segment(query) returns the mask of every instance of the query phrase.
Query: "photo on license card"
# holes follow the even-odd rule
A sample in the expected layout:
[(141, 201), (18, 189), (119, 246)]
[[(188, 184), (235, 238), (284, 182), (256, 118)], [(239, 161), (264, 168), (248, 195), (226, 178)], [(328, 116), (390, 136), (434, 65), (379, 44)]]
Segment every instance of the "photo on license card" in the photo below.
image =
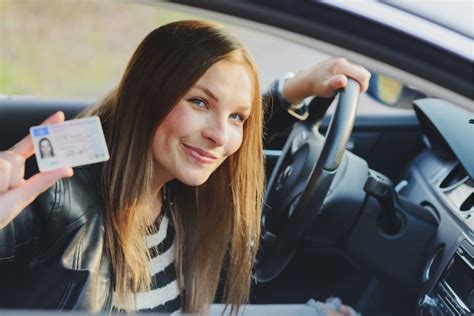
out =
[(48, 171), (64, 167), (74, 167), (106, 161), (109, 159), (109, 155), (105, 139), (99, 118), (96, 116), (66, 121), (65, 123), (35, 126), (30, 128), (30, 132), (33, 142), (35, 150), (35, 154), (39, 169), (42, 172)]

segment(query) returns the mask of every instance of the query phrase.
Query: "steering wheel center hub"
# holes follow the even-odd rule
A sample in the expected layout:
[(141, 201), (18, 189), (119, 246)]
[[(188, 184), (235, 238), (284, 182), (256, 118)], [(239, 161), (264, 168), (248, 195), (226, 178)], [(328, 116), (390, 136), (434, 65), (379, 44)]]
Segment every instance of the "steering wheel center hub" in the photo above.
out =
[(294, 169), (293, 164), (291, 164), (287, 166), (283, 172), (281, 172), (277, 180), (276, 186), (275, 190), (278, 191), (282, 188), (285, 182), (292, 173)]

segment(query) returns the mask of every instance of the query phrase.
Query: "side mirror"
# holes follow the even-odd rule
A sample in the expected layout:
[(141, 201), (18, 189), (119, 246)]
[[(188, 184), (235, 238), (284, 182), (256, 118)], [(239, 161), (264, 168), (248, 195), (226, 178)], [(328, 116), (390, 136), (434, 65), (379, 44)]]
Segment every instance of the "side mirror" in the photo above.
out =
[(388, 106), (399, 108), (413, 109), (413, 101), (420, 98), (425, 98), (426, 95), (414, 87), (410, 87), (403, 85), (403, 83), (397, 80), (387, 76), (379, 74), (372, 74), (369, 84), (367, 94), (376, 100)]

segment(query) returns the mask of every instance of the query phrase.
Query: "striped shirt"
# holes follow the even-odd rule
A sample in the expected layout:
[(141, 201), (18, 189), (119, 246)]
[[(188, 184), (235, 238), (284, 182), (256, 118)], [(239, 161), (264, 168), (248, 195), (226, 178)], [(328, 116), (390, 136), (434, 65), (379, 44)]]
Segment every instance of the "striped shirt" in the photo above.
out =
[[(138, 313), (146, 312), (165, 313), (178, 314), (180, 311), (180, 293), (177, 285), (175, 265), (175, 246), (174, 241), (175, 231), (171, 219), (171, 215), (166, 212), (167, 207), (163, 207), (161, 212), (155, 223), (159, 227), (155, 233), (146, 236), (146, 243), (151, 259), (149, 263), (150, 273), (152, 277), (151, 282), (150, 291), (146, 292), (140, 292), (135, 294), (135, 307)], [(123, 309), (118, 302), (114, 300), (113, 305), (115, 310)]]

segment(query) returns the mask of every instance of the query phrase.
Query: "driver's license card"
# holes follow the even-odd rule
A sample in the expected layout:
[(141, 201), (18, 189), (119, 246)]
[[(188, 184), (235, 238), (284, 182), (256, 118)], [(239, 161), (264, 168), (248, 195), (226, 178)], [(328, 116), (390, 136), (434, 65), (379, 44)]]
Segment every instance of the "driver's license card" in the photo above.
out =
[(40, 171), (43, 172), (64, 167), (74, 167), (106, 161), (109, 159), (109, 155), (105, 139), (99, 118), (95, 116), (85, 118), (70, 120), (63, 123), (37, 126), (30, 128), (30, 133), (33, 141), (37, 163)]

